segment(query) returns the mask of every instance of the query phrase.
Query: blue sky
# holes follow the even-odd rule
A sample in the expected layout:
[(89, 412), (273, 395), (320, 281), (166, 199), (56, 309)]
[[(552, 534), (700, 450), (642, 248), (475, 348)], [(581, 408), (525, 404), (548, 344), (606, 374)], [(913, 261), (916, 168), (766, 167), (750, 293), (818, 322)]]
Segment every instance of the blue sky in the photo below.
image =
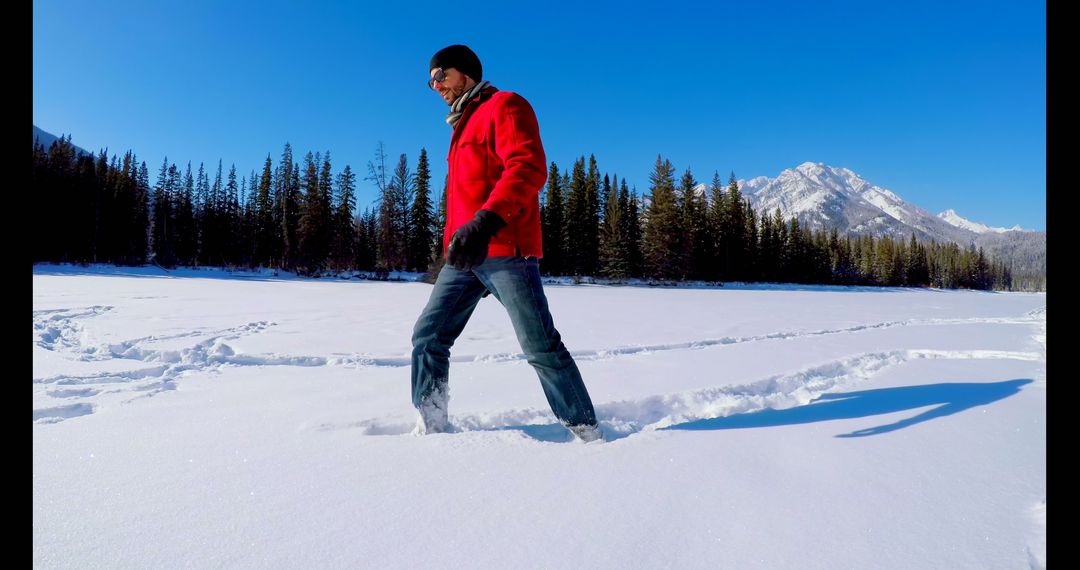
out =
[[(522, 94), (536, 110), (548, 159), (567, 169), (577, 156), (595, 154), (601, 171), (618, 175), (643, 194), (658, 153), (707, 183), (717, 170), (723, 178), (773, 177), (808, 160), (846, 168), (935, 214), (951, 207), (966, 218), (989, 225), (1046, 230), (1046, 19), (1045, 2), (669, 2), (640, 7), (614, 2), (483, 3), (110, 1), (35, 0), (33, 20), (33, 124), (96, 153), (107, 146), (110, 155), (133, 150), (155, 176), (164, 158), (181, 166), (236, 164), (240, 176), (261, 168), (268, 153), (276, 164), (287, 141), (297, 155), (330, 151), (335, 174), (348, 164), (363, 177), (381, 140), (393, 166), (404, 152), (413, 170), (420, 147), (428, 149), (436, 190), (441, 190), (450, 131), (444, 120), (447, 105), (425, 86), (429, 56), (446, 45), (463, 42), (476, 50), (493, 85)], [(372, 183), (360, 180), (360, 207), (374, 199)]]

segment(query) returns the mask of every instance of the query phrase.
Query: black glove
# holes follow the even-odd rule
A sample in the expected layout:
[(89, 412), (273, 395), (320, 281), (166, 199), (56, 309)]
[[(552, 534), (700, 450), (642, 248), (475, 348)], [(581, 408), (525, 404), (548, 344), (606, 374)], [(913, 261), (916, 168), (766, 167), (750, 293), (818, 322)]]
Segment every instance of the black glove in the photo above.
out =
[(450, 265), (460, 270), (468, 271), (483, 263), (487, 256), (488, 245), (493, 235), (508, 224), (499, 215), (492, 211), (482, 209), (477, 212), (474, 219), (461, 226), (452, 237), (448, 249), (447, 260)]

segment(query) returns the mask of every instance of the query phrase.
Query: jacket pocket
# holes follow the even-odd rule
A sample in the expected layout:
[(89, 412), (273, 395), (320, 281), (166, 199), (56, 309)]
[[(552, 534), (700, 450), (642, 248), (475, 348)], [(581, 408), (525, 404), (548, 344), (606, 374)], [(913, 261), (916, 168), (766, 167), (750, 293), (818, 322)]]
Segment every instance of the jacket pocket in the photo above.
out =
[(483, 138), (463, 138), (459, 140), (455, 160), (455, 172), (457, 177), (463, 180), (488, 180), (488, 152), (486, 142)]

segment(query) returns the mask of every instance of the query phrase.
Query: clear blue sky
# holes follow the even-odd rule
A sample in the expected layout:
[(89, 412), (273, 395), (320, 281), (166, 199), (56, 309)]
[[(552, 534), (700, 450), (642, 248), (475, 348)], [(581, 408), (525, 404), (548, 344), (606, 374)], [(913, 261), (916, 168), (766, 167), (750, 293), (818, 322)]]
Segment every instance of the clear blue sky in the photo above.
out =
[[(335, 174), (348, 164), (363, 177), (381, 140), (394, 166), (400, 153), (407, 153), (412, 170), (421, 146), (430, 154), (435, 190), (441, 189), (449, 136), (445, 103), (425, 87), (429, 57), (445, 45), (465, 42), (483, 61), (485, 80), (528, 98), (537, 113), (548, 159), (567, 169), (577, 156), (595, 154), (602, 173), (618, 174), (644, 194), (657, 153), (672, 161), (680, 175), (689, 166), (697, 178), (775, 176), (808, 160), (846, 168), (935, 214), (951, 207), (968, 219), (994, 226), (1046, 230), (1046, 14), (1044, 2), (862, 2), (652, 2), (647, 9), (616, 2), (525, 3), (513, 2), (181, 2), (33, 0), (33, 121), (37, 126), (96, 153), (106, 146), (112, 156), (133, 149), (155, 177), (165, 156), (180, 167), (204, 162), (212, 177), (219, 158), (245, 176), (271, 155), (276, 166), (286, 141), (299, 159), (307, 152), (330, 151)], [(370, 182), (360, 180), (360, 207), (375, 197)]]

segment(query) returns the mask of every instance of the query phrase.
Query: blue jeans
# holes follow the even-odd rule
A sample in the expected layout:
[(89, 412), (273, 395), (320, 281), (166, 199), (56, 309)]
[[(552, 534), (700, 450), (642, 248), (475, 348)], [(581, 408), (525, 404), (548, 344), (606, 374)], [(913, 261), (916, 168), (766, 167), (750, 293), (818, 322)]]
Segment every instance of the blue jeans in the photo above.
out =
[(510, 257), (490, 257), (471, 271), (462, 271), (447, 264), (440, 272), (429, 300), (414, 327), (412, 362), (412, 404), (418, 408), (436, 389), (448, 387), (450, 349), (461, 333), (485, 291), (490, 291), (507, 310), (520, 345), (529, 363), (536, 371), (549, 404), (556, 417), (566, 425), (596, 424), (595, 410), (575, 362), (562, 342), (559, 332), (555, 329), (539, 274), (538, 258), (514, 256)]

